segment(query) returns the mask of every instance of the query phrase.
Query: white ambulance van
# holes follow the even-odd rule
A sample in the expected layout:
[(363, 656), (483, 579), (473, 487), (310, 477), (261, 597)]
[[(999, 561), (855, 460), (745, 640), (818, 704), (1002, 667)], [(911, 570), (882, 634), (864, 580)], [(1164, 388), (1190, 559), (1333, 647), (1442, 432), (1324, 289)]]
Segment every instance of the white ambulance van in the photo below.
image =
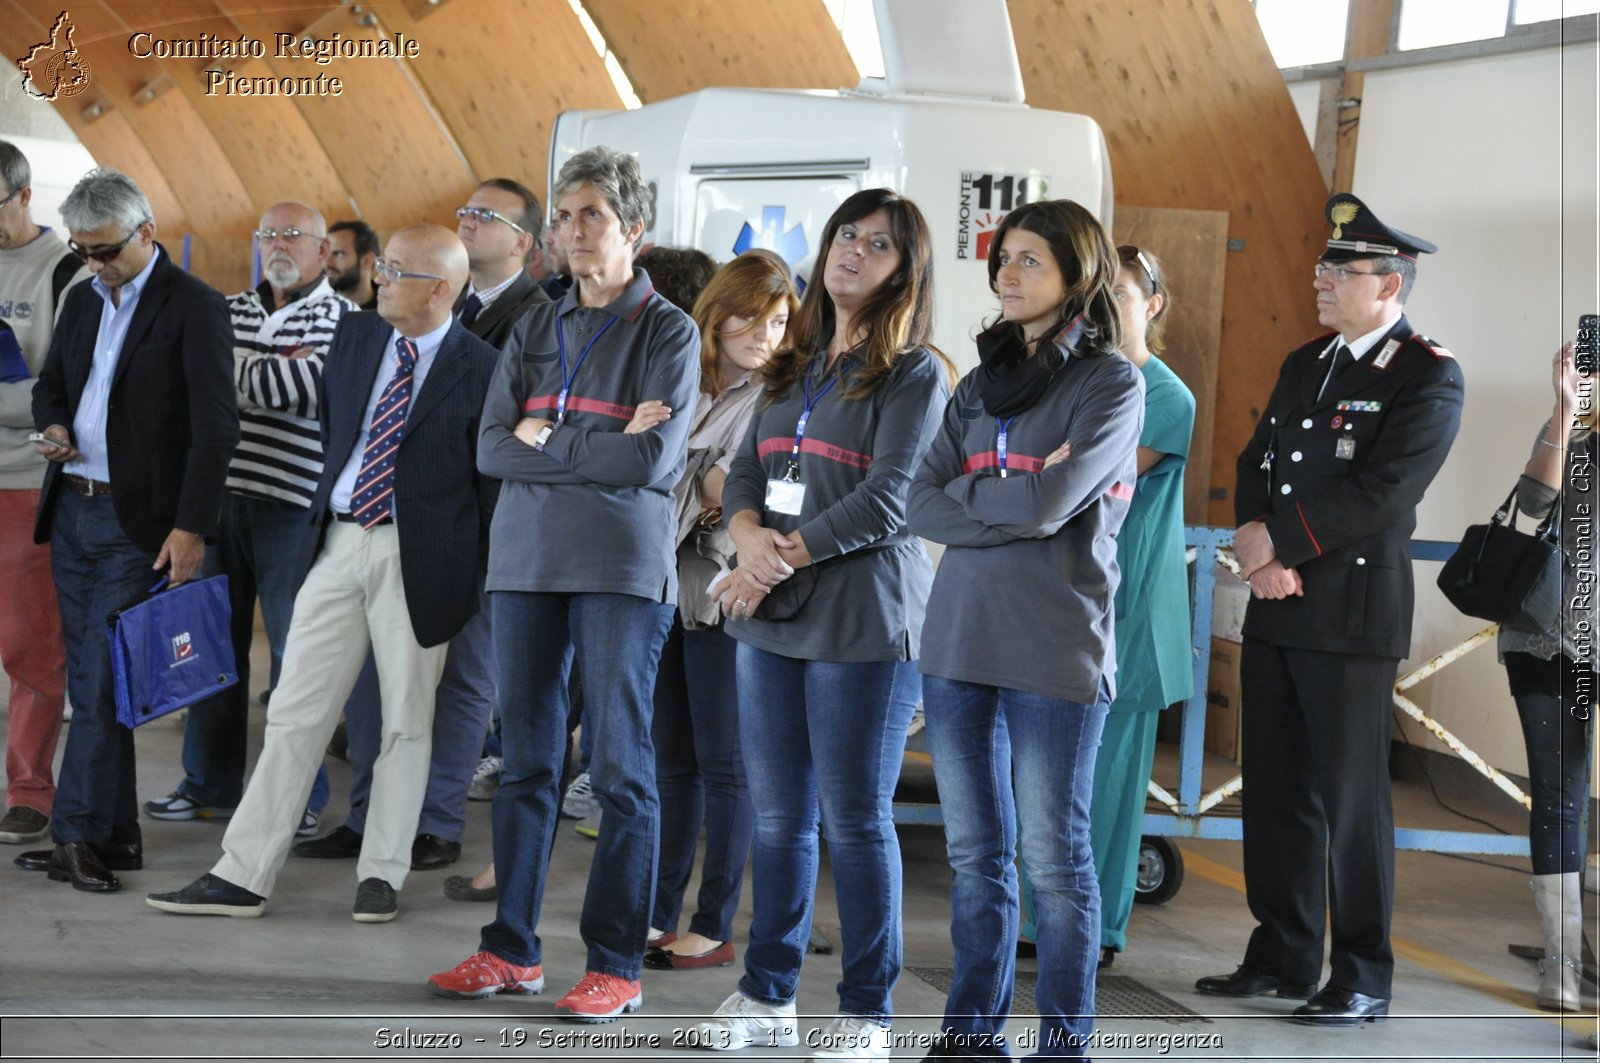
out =
[(628, 111), (580, 111), (561, 114), (552, 133), (550, 184), (568, 157), (601, 143), (637, 156), (655, 197), (644, 243), (699, 248), (721, 263), (754, 246), (779, 252), (804, 282), (818, 258), (820, 230), (839, 203), (860, 189), (887, 186), (916, 201), (933, 232), (936, 311), (935, 341), (965, 371), (977, 362), (971, 339), (998, 308), (985, 272), (990, 239), (1007, 210), (1043, 198), (1073, 198), (1111, 224), (1112, 188), (1105, 141), (1098, 125), (1086, 116), (1031, 108), (1022, 103), (1021, 78), (1003, 2), (919, 0), (912, 5), (880, 0), (877, 12), (886, 65), (885, 80), (870, 79), (854, 90), (818, 91), (711, 88)]

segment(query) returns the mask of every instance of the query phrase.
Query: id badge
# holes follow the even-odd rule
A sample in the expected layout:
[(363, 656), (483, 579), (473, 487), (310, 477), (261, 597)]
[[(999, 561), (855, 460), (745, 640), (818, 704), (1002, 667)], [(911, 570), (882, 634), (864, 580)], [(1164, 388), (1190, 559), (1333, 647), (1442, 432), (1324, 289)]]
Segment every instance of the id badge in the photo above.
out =
[(769, 479), (765, 503), (767, 511), (788, 515), (800, 515), (806, 489), (804, 482), (776, 479)]
[(1335, 457), (1341, 460), (1352, 460), (1355, 453), (1355, 440), (1351, 437), (1347, 435), (1338, 439), (1336, 446)]

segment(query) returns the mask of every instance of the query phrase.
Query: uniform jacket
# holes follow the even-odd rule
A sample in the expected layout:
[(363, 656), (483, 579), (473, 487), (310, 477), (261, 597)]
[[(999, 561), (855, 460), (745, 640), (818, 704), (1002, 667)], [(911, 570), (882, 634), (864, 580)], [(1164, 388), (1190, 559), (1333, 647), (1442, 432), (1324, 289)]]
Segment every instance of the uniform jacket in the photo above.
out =
[[(403, 584), (414, 634), (422, 646), (440, 645), (454, 636), (477, 609), (478, 574), (485, 563), (487, 535), (500, 483), (477, 472), (476, 451), (480, 414), (497, 358), (495, 350), (453, 322), (419, 391), (411, 400), (396, 461), (395, 499)], [(329, 501), (334, 486), (352, 453), (365, 445), (364, 421), (368, 399), (390, 344), (392, 326), (375, 313), (359, 312), (343, 316), (332, 338), (321, 381), (318, 404), (325, 461), (309, 513), (315, 531), (304, 540), (296, 581), (303, 580), (321, 549), (330, 515)]]
[(1305, 595), (1281, 600), (1251, 599), (1243, 634), (1282, 646), (1400, 658), (1409, 652), (1415, 587), (1407, 546), (1416, 526), (1415, 508), (1446, 457), (1459, 425), (1464, 381), (1454, 357), (1413, 332), (1403, 315), (1382, 341), (1317, 395), (1333, 359), (1333, 333), (1318, 337), (1288, 355), (1264, 413), (1237, 464), (1236, 517), (1239, 524), (1263, 519), (1282, 564), (1298, 569)]
[[(519, 274), (488, 308), (480, 312), (469, 328), (470, 332), (496, 348), (502, 348), (512, 329), (530, 306), (552, 301), (543, 289), (523, 272)], [(464, 297), (454, 309), (459, 313)]]
[[(107, 458), (115, 512), (126, 537), (143, 551), (156, 554), (174, 527), (200, 535), (213, 535), (219, 520), (228, 465), (240, 432), (232, 373), (233, 337), (226, 300), (221, 294), (177, 267), (158, 243), (157, 260), (141, 295), (118, 359), (109, 396), (106, 431)], [(48, 354), (33, 393), (33, 417), (39, 431), (58, 424), (71, 429), (93, 360), (104, 301), (91, 283), (83, 283), (68, 290)], [(48, 542), (62, 473), (62, 465), (52, 462), (46, 472), (35, 528), (35, 542)]]

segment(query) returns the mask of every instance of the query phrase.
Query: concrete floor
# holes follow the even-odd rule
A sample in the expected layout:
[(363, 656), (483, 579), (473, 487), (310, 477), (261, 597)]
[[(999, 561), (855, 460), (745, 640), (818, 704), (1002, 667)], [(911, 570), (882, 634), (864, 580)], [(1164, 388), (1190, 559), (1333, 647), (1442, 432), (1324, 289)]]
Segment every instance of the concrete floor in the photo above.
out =
[[(721, 1055), (673, 1045), (694, 1016), (707, 1014), (733, 989), (740, 968), (644, 974), (644, 1012), (605, 1026), (575, 1026), (554, 1019), (553, 1002), (581, 975), (584, 951), (576, 927), (593, 848), (565, 823), (557, 844), (541, 927), (550, 989), (543, 995), (458, 1003), (429, 996), (423, 980), (471, 953), (491, 906), (449, 901), (440, 892), (444, 875), (482, 868), (491, 851), (487, 804), (473, 803), (463, 859), (451, 872), (418, 872), (407, 880), (393, 924), (356, 924), (349, 915), (356, 885), (352, 862), (290, 859), (263, 920), (175, 918), (147, 908), (145, 893), (179, 888), (208, 869), (219, 853), (220, 822), (144, 823), (146, 867), (123, 875), (121, 893), (93, 896), (9, 866), (13, 848), (0, 846), (0, 910), (6, 930), (0, 950), (0, 1055), (68, 1058), (229, 1059), (374, 1056), (585, 1059), (803, 1059), (805, 1048)], [(1535, 967), (1507, 953), (1507, 944), (1540, 940), (1523, 862), (1402, 852), (1398, 860), (1394, 934), (1398, 963), (1392, 1019), (1353, 1030), (1319, 1030), (1287, 1021), (1292, 1002), (1265, 998), (1224, 1005), (1191, 991), (1196, 976), (1232, 969), (1250, 930), (1236, 842), (1184, 842), (1186, 878), (1179, 894), (1163, 907), (1136, 905), (1128, 948), (1109, 973), (1134, 979), (1204, 1020), (1100, 1015), (1098, 1059), (1594, 1059), (1586, 1038), (1595, 1028), (1594, 997), (1585, 995), (1589, 1015), (1561, 1017), (1534, 1008)], [(905, 870), (905, 966), (949, 967), (947, 868), (938, 827), (901, 828)], [(943, 992), (908, 972), (895, 988), (897, 1059), (918, 1060), (939, 1025)], [(182, 722), (174, 717), (145, 726), (138, 735), (140, 799), (165, 794), (178, 780)], [(834, 1013), (837, 954), (809, 956), (798, 999), (803, 1030), (818, 1028)], [(1439, 809), (1424, 789), (1397, 784), (1397, 821), (1409, 826), (1478, 829)], [(817, 899), (817, 925), (837, 944), (837, 913), (826, 866)], [(341, 817), (349, 767), (330, 760), (335, 790), (325, 829)], [(460, 1048), (405, 1047), (407, 1035), (457, 1035)], [(1471, 810), (1515, 831), (1521, 818), (1507, 806)], [(1019, 1016), (1007, 1031), (1014, 1037), (1034, 1024)], [(737, 927), (749, 926), (749, 888)], [(257, 741), (265, 710), (253, 711)]]

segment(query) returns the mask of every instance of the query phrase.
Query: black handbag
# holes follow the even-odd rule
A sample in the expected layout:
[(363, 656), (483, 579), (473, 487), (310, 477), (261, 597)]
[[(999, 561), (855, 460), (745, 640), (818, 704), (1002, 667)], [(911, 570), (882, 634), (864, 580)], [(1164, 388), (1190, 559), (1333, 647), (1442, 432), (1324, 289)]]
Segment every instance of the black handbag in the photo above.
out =
[(1516, 528), (1516, 488), (1487, 523), (1469, 526), (1454, 554), (1445, 563), (1436, 583), (1441, 591), (1461, 613), (1527, 631), (1553, 633), (1559, 630), (1564, 555), (1556, 536), (1559, 503), (1553, 506), (1550, 514), (1531, 535)]

